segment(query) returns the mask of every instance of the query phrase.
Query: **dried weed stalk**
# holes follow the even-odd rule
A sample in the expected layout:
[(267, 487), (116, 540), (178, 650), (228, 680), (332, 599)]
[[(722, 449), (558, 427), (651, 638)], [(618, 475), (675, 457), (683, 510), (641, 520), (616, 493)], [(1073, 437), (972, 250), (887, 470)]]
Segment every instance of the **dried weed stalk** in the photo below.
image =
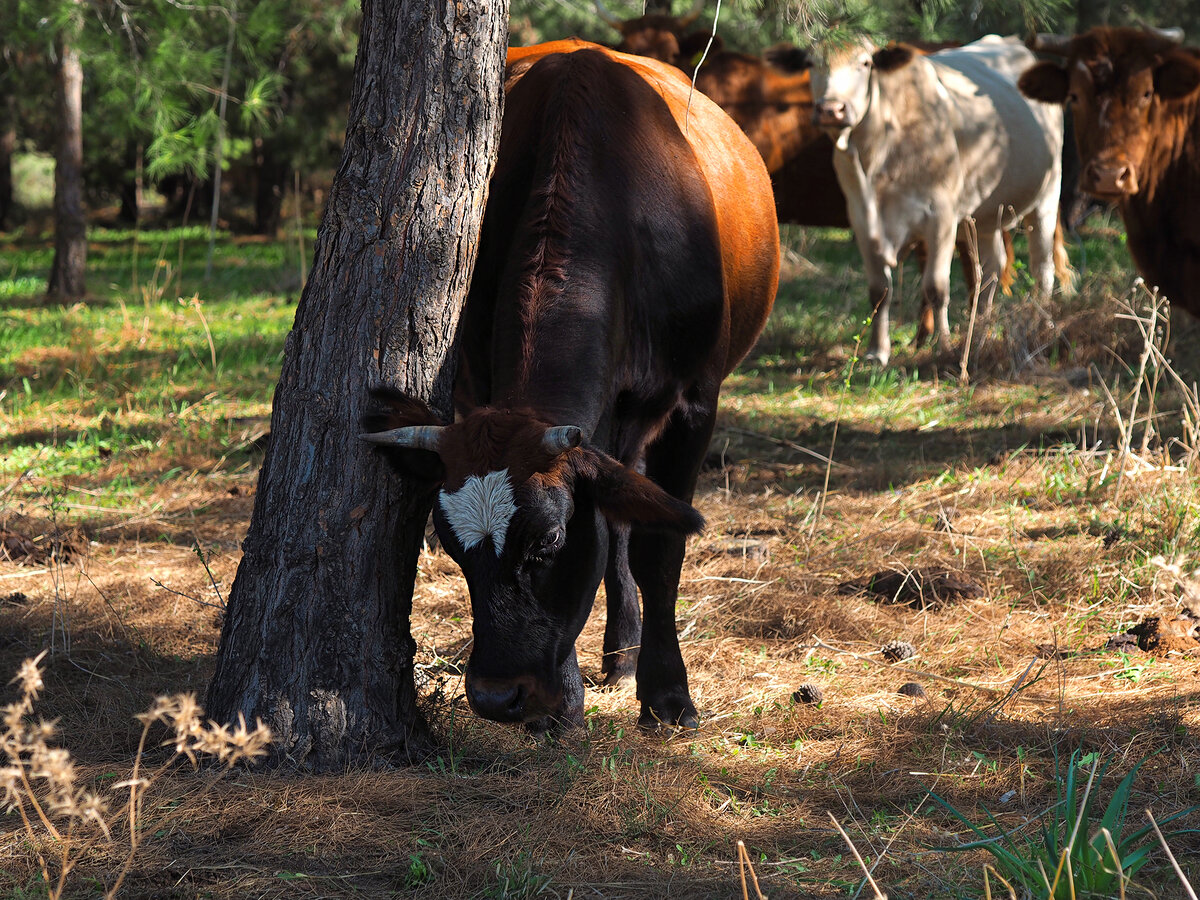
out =
[[(70, 871), (101, 841), (113, 846), (127, 839), (128, 851), (106, 898), (115, 897), (129, 871), (142, 839), (142, 805), (147, 791), (184, 757), (195, 768), (201, 755), (213, 757), (227, 769), (242, 761), (251, 761), (266, 753), (272, 735), (261, 721), (251, 730), (241, 718), (235, 727), (202, 721), (202, 711), (192, 693), (157, 698), (150, 710), (138, 716), (143, 728), (130, 777), (113, 784), (106, 794), (81, 784), (69, 751), (52, 743), (59, 734), (55, 721), (32, 720), (34, 703), (44, 686), (40, 664), (46, 653), (24, 661), (13, 681), (20, 685), (21, 698), (4, 707), (0, 741), (4, 756), (0, 780), (6, 812), (18, 811), (40, 868), (49, 898), (62, 897)], [(151, 727), (160, 722), (171, 733), (163, 746), (174, 748), (165, 761), (149, 771), (142, 770)], [(206, 783), (205, 791), (215, 783), (215, 778)]]
[[(1121, 405), (1101, 380), (1120, 438), (1117, 454), (1118, 475), (1116, 495), (1119, 499), (1125, 475), (1135, 476), (1143, 472), (1168, 469), (1187, 470), (1193, 468), (1200, 457), (1200, 394), (1195, 383), (1189, 385), (1178, 373), (1165, 353), (1170, 336), (1170, 302), (1139, 278), (1135, 282), (1129, 297), (1121, 301), (1122, 310), (1116, 318), (1133, 322), (1141, 336), (1143, 344), (1126, 415), (1122, 416)], [(1170, 458), (1159, 463), (1149, 457), (1150, 444), (1156, 432), (1155, 423), (1161, 414), (1158, 409), (1159, 391), (1164, 378), (1175, 386), (1181, 403), (1180, 416), (1182, 435), (1172, 441), (1183, 452), (1179, 465), (1170, 466)], [(1141, 441), (1135, 451), (1134, 436), (1139, 425), (1142, 429)], [(1140, 312), (1135, 301), (1140, 294), (1146, 300)]]

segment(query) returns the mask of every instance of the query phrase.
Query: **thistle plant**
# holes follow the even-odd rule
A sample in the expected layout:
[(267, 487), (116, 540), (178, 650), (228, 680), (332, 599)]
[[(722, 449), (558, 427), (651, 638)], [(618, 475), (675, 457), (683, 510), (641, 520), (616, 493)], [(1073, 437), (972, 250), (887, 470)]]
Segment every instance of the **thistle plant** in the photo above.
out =
[[(44, 687), (41, 666), (45, 652), (22, 663), (13, 681), (19, 685), (20, 699), (3, 707), (0, 745), (3, 755), (0, 788), (6, 813), (17, 812), (37, 858), (48, 897), (61, 898), (71, 871), (94, 846), (129, 844), (121, 868), (104, 897), (115, 897), (129, 871), (141, 841), (142, 802), (148, 790), (183, 758), (195, 769), (203, 757), (213, 757), (221, 767), (205, 785), (205, 791), (227, 770), (242, 761), (252, 761), (266, 753), (272, 736), (261, 720), (251, 730), (242, 719), (233, 727), (204, 720), (193, 693), (158, 697), (147, 712), (137, 716), (143, 727), (130, 776), (100, 793), (81, 780), (68, 749), (55, 745), (60, 733), (55, 722), (34, 718), (34, 704)], [(169, 733), (162, 745), (172, 749), (165, 760), (150, 770), (143, 769), (151, 729), (160, 723)]]

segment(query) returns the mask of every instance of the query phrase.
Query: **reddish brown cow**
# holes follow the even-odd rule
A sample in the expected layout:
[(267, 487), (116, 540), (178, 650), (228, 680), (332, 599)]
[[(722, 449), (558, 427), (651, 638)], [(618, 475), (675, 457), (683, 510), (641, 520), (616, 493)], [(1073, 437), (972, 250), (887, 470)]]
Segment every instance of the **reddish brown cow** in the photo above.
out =
[(1200, 317), (1200, 187), (1200, 48), (1181, 47), (1181, 31), (1099, 27), (1077, 36), (1040, 35), (1028, 42), (1033, 49), (1066, 58), (1064, 63), (1040, 62), (1023, 74), (1018, 85), (1027, 96), (1047, 103), (1070, 103), (1082, 166), (1081, 189), (1103, 199), (1115, 200), (1125, 225), (1128, 245), (1139, 272), (1168, 298), (1192, 314)]
[[(714, 424), (721, 381), (750, 348), (768, 317), (778, 280), (778, 234), (765, 167), (749, 140), (726, 115), (670, 66), (576, 40), (510, 50), (501, 141), (481, 233), (478, 258), (463, 316), (458, 392), (472, 408), (453, 424), (441, 426), (417, 402), (384, 392), (378, 413), (367, 422), (368, 439), (394, 449), (398, 464), (431, 467), (441, 487), (433, 518), (442, 544), (464, 571), (471, 597), (474, 641), (464, 682), (472, 709), (490, 719), (547, 727), (552, 721), (583, 722), (583, 684), (574, 646), (604, 579), (609, 612), (603, 669), (609, 683), (635, 674), (643, 724), (698, 724), (675, 629), (674, 608), (686, 537), (703, 523), (690, 502)], [(636, 609), (640, 589), (645, 626)]]

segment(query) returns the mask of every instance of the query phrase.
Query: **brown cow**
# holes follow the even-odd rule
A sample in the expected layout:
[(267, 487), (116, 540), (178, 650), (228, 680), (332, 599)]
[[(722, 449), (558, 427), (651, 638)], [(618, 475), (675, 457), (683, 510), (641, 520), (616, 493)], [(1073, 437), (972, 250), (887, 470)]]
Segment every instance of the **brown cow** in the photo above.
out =
[[(473, 406), (459, 421), (443, 427), (413, 400), (381, 392), (379, 412), (367, 421), (368, 439), (391, 448), (398, 464), (431, 466), (441, 487), (433, 518), (441, 543), (464, 571), (471, 597), (474, 640), (465, 681), (468, 700), (478, 715), (543, 728), (554, 722), (583, 723), (583, 684), (574, 646), (604, 578), (609, 612), (603, 669), (610, 683), (635, 674), (643, 724), (698, 724), (675, 629), (674, 608), (687, 535), (703, 524), (690, 502), (713, 428), (721, 381), (751, 347), (769, 314), (778, 280), (779, 244), (767, 172), (753, 145), (729, 118), (671, 66), (575, 40), (510, 50), (501, 141), (482, 228), (479, 254), (463, 316), (458, 392)], [(636, 611), (640, 588), (645, 621)]]
[(1127, 232), (1127, 242), (1139, 272), (1168, 298), (1195, 316), (1200, 316), (1200, 115), (1200, 48), (1183, 47), (1181, 31), (1099, 27), (1072, 38), (1041, 34), (1029, 42), (1032, 49), (1065, 57), (1065, 63), (1041, 62), (1028, 69), (1020, 78), (1019, 87), (1029, 98), (1071, 106), (1082, 167), (1081, 189), (1100, 198), (1116, 201)]

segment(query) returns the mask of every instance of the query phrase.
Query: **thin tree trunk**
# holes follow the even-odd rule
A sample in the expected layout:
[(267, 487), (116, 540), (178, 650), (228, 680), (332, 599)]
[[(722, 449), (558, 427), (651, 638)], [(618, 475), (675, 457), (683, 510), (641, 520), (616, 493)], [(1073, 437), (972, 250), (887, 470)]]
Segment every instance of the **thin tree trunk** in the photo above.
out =
[(220, 199), (223, 169), (223, 161), (226, 127), (226, 114), (229, 82), (232, 58), (237, 26), (237, 6), (235, 2), (229, 10), (228, 34), (220, 92), (218, 102), (218, 128), (214, 153), (214, 166), (212, 202), (209, 230), (209, 237), (204, 280), (208, 282), (211, 278), (215, 249), (215, 239), (219, 216)]
[(58, 110), (59, 132), (56, 150), (54, 209), (55, 221), (55, 250), (47, 292), (48, 298), (55, 301), (78, 300), (86, 294), (86, 225), (82, 197), (82, 94), (83, 72), (77, 50), (65, 43), (62, 47), (59, 74)]
[(233, 585), (207, 702), (208, 714), (219, 720), (262, 717), (277, 736), (275, 760), (321, 770), (381, 757), (401, 761), (423, 755), (432, 745), (415, 706), (414, 642), (408, 625), (415, 568), (430, 503), (429, 488), (396, 480), (369, 446), (358, 439), (368, 386), (387, 384), (423, 398), (449, 417), (454, 336), (471, 272), (499, 128), (508, 0), (365, 0), (345, 147), (317, 241), (314, 263), (288, 340), (272, 416), (272, 430), (243, 558)]
[(14, 194), (13, 196), (12, 163), (16, 145), (15, 114), (13, 98), (7, 92), (0, 100), (0, 231), (7, 230), (11, 224)]

